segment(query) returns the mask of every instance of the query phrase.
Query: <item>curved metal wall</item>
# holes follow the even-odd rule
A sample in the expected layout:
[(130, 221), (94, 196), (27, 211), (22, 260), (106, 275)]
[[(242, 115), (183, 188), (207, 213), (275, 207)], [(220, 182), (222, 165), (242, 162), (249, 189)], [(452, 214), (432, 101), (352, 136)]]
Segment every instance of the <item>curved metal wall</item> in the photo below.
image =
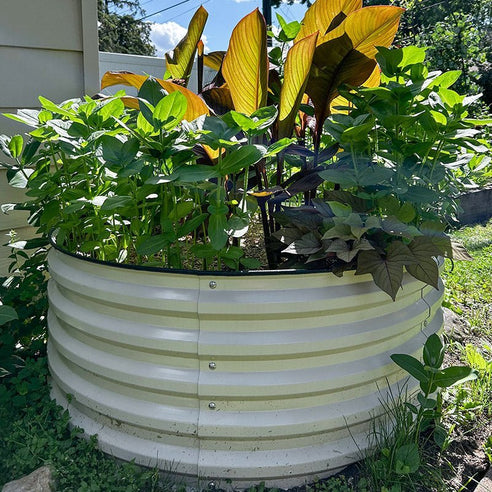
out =
[[(55, 398), (70, 409), (73, 423), (91, 434), (98, 433), (100, 448), (114, 456), (173, 471), (185, 477), (231, 481), (233, 486), (244, 487), (264, 481), (268, 486), (287, 487), (332, 474), (348, 464), (358, 460), (366, 448), (372, 417), (381, 414), (381, 401), (405, 381), (405, 374), (389, 359), (392, 353), (419, 354), (427, 336), (442, 329), (441, 292), (407, 276), (395, 303), (374, 285), (371, 277), (346, 273), (342, 279), (327, 273), (233, 276), (203, 276), (132, 270), (87, 262), (52, 249), (49, 255), (51, 278), (49, 289), (49, 358)], [(69, 405), (65, 395), (72, 394)]]

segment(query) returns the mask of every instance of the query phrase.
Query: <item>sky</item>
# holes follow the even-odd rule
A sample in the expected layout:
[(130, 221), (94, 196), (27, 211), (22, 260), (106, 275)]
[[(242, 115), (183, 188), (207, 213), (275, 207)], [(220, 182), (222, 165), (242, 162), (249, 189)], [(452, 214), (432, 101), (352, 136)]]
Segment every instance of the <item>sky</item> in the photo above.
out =
[[(209, 14), (203, 37), (206, 52), (227, 49), (230, 36), (233, 29), (240, 20), (256, 8), (262, 8), (262, 0), (141, 0), (141, 5), (148, 15), (181, 2), (182, 4), (147, 19), (152, 25), (151, 38), (157, 49), (157, 56), (163, 56), (165, 52), (172, 50), (186, 32), (188, 24), (196, 10), (202, 4)], [(288, 22), (295, 20), (302, 21), (306, 7), (299, 4), (289, 5), (285, 4), (278, 9), (273, 9), (272, 15), (273, 23), (277, 24), (275, 12), (279, 12)]]

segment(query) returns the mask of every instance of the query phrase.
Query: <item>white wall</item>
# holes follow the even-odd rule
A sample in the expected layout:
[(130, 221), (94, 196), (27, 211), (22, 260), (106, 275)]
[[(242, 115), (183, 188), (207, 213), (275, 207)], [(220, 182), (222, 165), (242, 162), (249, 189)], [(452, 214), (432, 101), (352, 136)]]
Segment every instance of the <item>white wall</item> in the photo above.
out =
[[(97, 0), (2, 0), (0, 18), (0, 64), (1, 70), (0, 113), (15, 113), (18, 108), (35, 108), (38, 104), (38, 96), (42, 95), (56, 102), (98, 92), (99, 86), (97, 18)], [(32, 229), (27, 226), (25, 213), (17, 212), (5, 215), (0, 212), (0, 276), (6, 271), (10, 249), (1, 246), (8, 240), (7, 235), (10, 229), (15, 228), (23, 239), (33, 234)], [(22, 200), (22, 193), (7, 186), (5, 171), (0, 169), (0, 204)], [(27, 127), (0, 116), (0, 134), (26, 133)], [(0, 157), (0, 162), (4, 160), (3, 153)]]
[[(101, 77), (108, 71), (129, 71), (141, 75), (151, 75), (156, 78), (162, 78), (165, 72), (165, 59), (155, 57), (99, 52), (99, 72)], [(127, 94), (136, 95), (135, 89), (127, 86), (114, 86), (106, 89), (102, 92), (109, 94), (113, 94), (123, 88)], [(188, 86), (193, 92), (197, 92), (197, 65), (195, 61)], [(204, 85), (211, 82), (216, 72), (204, 66)]]

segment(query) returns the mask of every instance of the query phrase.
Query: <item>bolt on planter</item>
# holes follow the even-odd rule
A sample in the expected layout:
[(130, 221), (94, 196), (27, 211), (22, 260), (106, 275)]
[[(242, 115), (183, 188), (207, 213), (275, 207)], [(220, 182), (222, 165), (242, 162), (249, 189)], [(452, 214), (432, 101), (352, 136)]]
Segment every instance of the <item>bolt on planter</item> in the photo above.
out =
[(117, 457), (171, 470), (184, 477), (232, 481), (232, 486), (243, 487), (263, 481), (272, 486), (288, 487), (329, 475), (357, 460), (368, 446), (367, 436), (374, 418), (382, 413), (381, 400), (405, 380), (405, 374), (389, 359), (392, 353), (418, 354), (427, 336), (440, 330), (442, 323), (441, 303), (442, 293), (406, 275), (402, 290), (394, 303), (375, 286), (370, 275), (355, 276), (349, 271), (341, 279), (329, 273), (254, 273), (230, 275), (190, 274), (124, 268), (77, 258), (52, 248), (49, 257), (50, 273), (49, 356), (54, 398), (70, 410), (72, 423), (83, 428), (87, 434), (98, 434), (100, 449)]

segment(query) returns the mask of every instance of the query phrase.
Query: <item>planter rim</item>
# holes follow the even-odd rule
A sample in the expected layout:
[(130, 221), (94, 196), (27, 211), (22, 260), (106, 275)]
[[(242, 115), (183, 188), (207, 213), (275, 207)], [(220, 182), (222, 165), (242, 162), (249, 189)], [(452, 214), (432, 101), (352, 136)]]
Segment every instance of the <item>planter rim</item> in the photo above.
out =
[[(195, 270), (179, 269), (121, 263), (111, 262), (96, 259), (84, 256), (79, 253), (72, 252), (62, 247), (56, 243), (56, 231), (52, 231), (49, 235), (49, 240), (52, 247), (58, 251), (71, 257), (84, 261), (95, 264), (128, 270), (148, 272), (156, 272), (200, 276), (235, 277), (253, 277), (283, 275), (297, 275), (329, 273), (334, 273), (329, 269), (289, 269), (267, 270), (226, 271)], [(355, 269), (350, 271), (355, 272)]]

